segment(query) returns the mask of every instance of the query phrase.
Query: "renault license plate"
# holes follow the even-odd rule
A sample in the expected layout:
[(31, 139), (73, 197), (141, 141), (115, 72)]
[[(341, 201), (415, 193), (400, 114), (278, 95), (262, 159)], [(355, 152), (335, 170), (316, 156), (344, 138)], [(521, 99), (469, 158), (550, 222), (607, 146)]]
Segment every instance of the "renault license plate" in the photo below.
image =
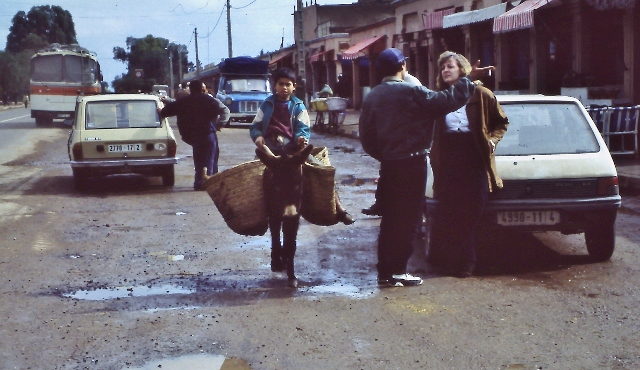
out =
[(142, 144), (138, 143), (134, 144), (112, 144), (108, 145), (108, 152), (135, 152), (142, 151)]
[(548, 225), (554, 225), (560, 222), (560, 215), (558, 211), (509, 211), (505, 212), (498, 212), (497, 217), (497, 224), (504, 226)]

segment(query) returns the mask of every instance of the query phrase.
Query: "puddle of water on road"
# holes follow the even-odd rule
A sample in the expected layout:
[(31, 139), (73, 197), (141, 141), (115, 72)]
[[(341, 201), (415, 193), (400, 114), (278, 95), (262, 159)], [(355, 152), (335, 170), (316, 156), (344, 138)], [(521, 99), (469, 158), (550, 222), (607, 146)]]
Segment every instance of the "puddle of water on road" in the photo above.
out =
[(318, 294), (331, 294), (345, 296), (352, 298), (360, 299), (369, 297), (371, 295), (361, 291), (361, 289), (356, 286), (352, 284), (338, 283), (332, 283), (334, 284), (321, 285), (299, 288), (298, 291), (302, 292), (306, 292)]
[(163, 311), (185, 310), (194, 310), (199, 309), (202, 307), (200, 306), (181, 306), (179, 307), (171, 307), (159, 308), (147, 309), (142, 312), (147, 313), (155, 313)]
[(168, 284), (157, 286), (118, 287), (112, 288), (106, 288), (91, 290), (80, 290), (76, 292), (63, 294), (64, 297), (81, 300), (89, 300), (94, 301), (133, 297), (142, 297), (158, 295), (187, 294), (191, 294), (196, 292), (196, 290)]
[(193, 370), (251, 370), (249, 364), (244, 360), (236, 358), (226, 358), (222, 355), (196, 354), (198, 355), (187, 355), (175, 358), (169, 359), (156, 360), (148, 363), (141, 367), (126, 367), (121, 370), (155, 370), (159, 369), (166, 370), (182, 370), (186, 369)]
[(271, 241), (270, 237), (266, 238), (252, 238), (251, 240), (244, 242), (241, 243), (239, 247), (242, 248), (254, 248), (258, 250), (262, 250), (270, 248), (271, 242)]

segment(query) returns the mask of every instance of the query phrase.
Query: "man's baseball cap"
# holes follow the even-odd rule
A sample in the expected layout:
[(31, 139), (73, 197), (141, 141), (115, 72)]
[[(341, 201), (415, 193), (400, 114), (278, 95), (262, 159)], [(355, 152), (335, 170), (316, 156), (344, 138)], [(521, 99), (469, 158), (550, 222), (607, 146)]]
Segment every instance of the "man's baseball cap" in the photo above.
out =
[(378, 68), (389, 67), (394, 67), (401, 64), (406, 58), (399, 49), (395, 48), (388, 48), (379, 54), (377, 59), (376, 64)]

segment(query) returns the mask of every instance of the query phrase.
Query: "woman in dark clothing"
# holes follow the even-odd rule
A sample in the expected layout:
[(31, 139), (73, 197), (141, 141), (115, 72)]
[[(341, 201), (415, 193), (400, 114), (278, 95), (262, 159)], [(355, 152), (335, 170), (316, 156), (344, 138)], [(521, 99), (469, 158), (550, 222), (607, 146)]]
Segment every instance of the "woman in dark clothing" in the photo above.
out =
[[(439, 201), (433, 221), (428, 259), (431, 264), (444, 269), (447, 273), (460, 277), (466, 277), (473, 274), (476, 261), (476, 234), (483, 209), (491, 191), (502, 187), (502, 181), (496, 172), (494, 155), (495, 147), (502, 138), (507, 129), (508, 119), (492, 92), (484, 87), (478, 85), (467, 105), (437, 120), (430, 156), (434, 177), (434, 197)], [(438, 89), (446, 89), (471, 71), (470, 62), (463, 56), (450, 51), (440, 55), (438, 63), (440, 71), (437, 81)]]

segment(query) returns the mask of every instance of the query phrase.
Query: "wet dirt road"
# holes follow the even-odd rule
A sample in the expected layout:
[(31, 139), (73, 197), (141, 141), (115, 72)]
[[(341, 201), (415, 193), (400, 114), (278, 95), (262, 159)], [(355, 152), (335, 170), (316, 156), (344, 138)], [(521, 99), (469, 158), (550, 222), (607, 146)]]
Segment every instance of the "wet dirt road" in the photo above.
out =
[[(75, 192), (66, 151), (67, 128), (57, 123), (51, 128), (36, 128), (30, 117), (3, 122), (4, 112), (0, 113), (0, 141), (10, 135), (24, 141), (10, 149), (0, 146), (0, 261), (0, 369), (480, 369), (640, 369), (640, 342), (638, 313), (640, 258), (640, 196), (626, 193), (617, 225), (617, 249), (609, 263), (590, 264), (582, 236), (563, 236), (554, 232), (535, 236), (507, 235), (486, 243), (479, 252), (479, 275), (468, 279), (422, 274), (426, 282), (421, 287), (379, 289), (375, 283), (376, 243), (379, 219), (358, 214), (373, 201), (378, 164), (364, 155), (357, 140), (313, 134), (311, 143), (329, 147), (331, 161), (337, 168), (338, 189), (345, 207), (358, 219), (355, 224), (320, 227), (302, 221), (298, 239), (297, 270), (301, 285), (297, 290), (287, 288), (285, 275), (269, 271), (269, 237), (244, 237), (230, 231), (206, 193), (192, 191), (192, 163), (189, 146), (179, 144), (175, 188), (162, 188), (160, 178), (116, 176), (91, 183), (92, 191)], [(253, 146), (245, 129), (233, 128), (221, 132), (221, 170), (253, 158)], [(412, 260), (412, 272), (421, 270), (420, 259)]]

